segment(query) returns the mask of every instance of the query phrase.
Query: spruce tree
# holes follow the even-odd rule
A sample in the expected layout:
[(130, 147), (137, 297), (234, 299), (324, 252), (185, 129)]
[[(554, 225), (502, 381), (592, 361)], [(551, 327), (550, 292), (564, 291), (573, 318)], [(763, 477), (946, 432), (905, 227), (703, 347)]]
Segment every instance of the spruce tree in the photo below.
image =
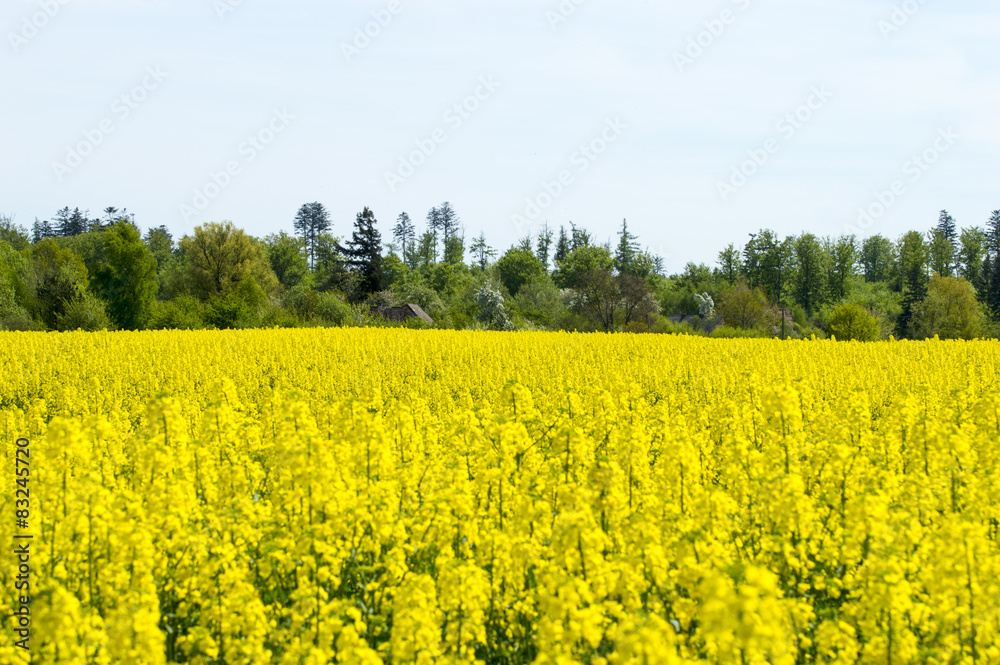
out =
[(989, 272), (989, 284), (987, 294), (986, 305), (991, 317), (995, 321), (1000, 321), (1000, 257), (993, 257), (991, 264), (991, 268)]
[(539, 233), (536, 246), (536, 255), (548, 272), (550, 263), (550, 253), (553, 240), (553, 233), (546, 222)]
[(987, 224), (986, 234), (987, 238), (987, 250), (995, 258), (1000, 255), (1000, 210), (994, 210)]
[(565, 261), (571, 250), (569, 238), (564, 228), (561, 224), (558, 239), (556, 242), (553, 258), (557, 269), (562, 262)]
[(622, 228), (619, 233), (619, 241), (615, 255), (614, 262), (614, 267), (619, 274), (630, 274), (637, 255), (639, 251), (639, 247), (637, 241), (638, 237), (628, 231), (627, 220), (623, 220)]
[(356, 296), (360, 301), (371, 294), (383, 289), (384, 277), (382, 266), (382, 238), (376, 227), (377, 223), (374, 213), (366, 206), (356, 217), (355, 228), (351, 239), (344, 248), (340, 248), (341, 253), (347, 257), (348, 264), (357, 271), (359, 277)]
[(941, 210), (939, 217), (939, 221), (932, 237), (932, 249), (935, 271), (944, 276), (955, 276), (955, 258), (958, 252), (958, 232), (955, 220), (946, 210)]

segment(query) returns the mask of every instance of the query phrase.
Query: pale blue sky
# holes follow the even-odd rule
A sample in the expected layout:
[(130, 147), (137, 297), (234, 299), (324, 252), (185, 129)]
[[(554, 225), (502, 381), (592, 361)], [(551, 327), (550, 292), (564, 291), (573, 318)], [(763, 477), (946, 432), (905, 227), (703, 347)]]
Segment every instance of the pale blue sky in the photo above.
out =
[[(994, 0), (715, 0), (708, 2), (617, 0), (402, 0), (325, 2), (316, 0), (4, 0), (0, 6), (0, 156), (0, 208), (26, 226), (66, 205), (98, 211), (108, 205), (127, 206), (142, 227), (166, 224), (178, 237), (206, 221), (229, 219), (257, 235), (289, 229), (298, 206), (318, 199), (331, 210), (335, 234), (348, 234), (355, 214), (366, 204), (375, 211), (385, 237), (402, 210), (422, 223), (428, 209), (446, 199), (459, 211), (469, 238), (484, 230), (491, 244), (504, 249), (546, 219), (554, 226), (573, 220), (607, 239), (625, 219), (672, 272), (689, 260), (713, 262), (718, 249), (765, 225), (784, 233), (838, 234), (853, 226), (859, 235), (931, 228), (944, 207), (964, 226), (982, 224), (1000, 204), (998, 153), (1000, 149), (1000, 10)], [(365, 48), (346, 56), (343, 46), (389, 5), (398, 10)], [(436, 146), (410, 176), (386, 182), (419, 143)], [(742, 186), (719, 192), (753, 150), (763, 164)], [(882, 214), (858, 226), (859, 208), (875, 207), (895, 183), (900, 193)], [(479, 91), (462, 116), (448, 110)], [(561, 5), (576, 11), (557, 23)], [(924, 152), (933, 164), (908, 163)], [(82, 143), (86, 157), (67, 156)], [(593, 141), (600, 155), (579, 150)], [(547, 206), (533, 212), (528, 198)], [(195, 189), (213, 198), (198, 202)]]

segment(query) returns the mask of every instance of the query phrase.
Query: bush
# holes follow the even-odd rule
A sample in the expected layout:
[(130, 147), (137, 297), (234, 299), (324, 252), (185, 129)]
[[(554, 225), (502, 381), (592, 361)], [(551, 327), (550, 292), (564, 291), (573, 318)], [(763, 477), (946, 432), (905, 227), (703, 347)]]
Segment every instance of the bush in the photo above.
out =
[(920, 339), (930, 338), (936, 335), (941, 339), (962, 339), (969, 340), (981, 337), (987, 330), (985, 323), (986, 318), (977, 300), (974, 288), (966, 279), (934, 275), (930, 282), (926, 298), (915, 308), (913, 325), (915, 338)]
[(254, 313), (248, 305), (233, 292), (225, 297), (217, 299), (205, 310), (205, 319), (206, 323), (219, 329), (246, 328), (254, 326)]
[(148, 327), (158, 330), (171, 329), (194, 330), (204, 329), (205, 325), (203, 314), (203, 307), (200, 301), (189, 295), (182, 295), (170, 301), (157, 303), (154, 307), (153, 316)]
[(70, 331), (74, 330), (93, 331), (113, 329), (108, 315), (105, 303), (97, 297), (90, 293), (85, 293), (68, 303), (65, 310), (57, 319), (57, 329), (61, 331)]
[(723, 325), (715, 329), (708, 337), (719, 339), (751, 339), (768, 338), (772, 336), (762, 328), (740, 328), (727, 325)]
[(287, 289), (283, 295), (281, 301), (284, 308), (302, 320), (309, 320), (315, 317), (320, 295), (303, 284), (299, 284)]
[(659, 315), (652, 315), (650, 323), (648, 327), (649, 332), (660, 334), (695, 335), (703, 335), (703, 332), (697, 330), (686, 322), (676, 323), (672, 322), (669, 318)]
[(327, 292), (316, 294), (315, 316), (320, 320), (328, 325), (343, 326), (351, 322), (353, 318), (352, 308), (342, 299), (333, 293)]
[(881, 329), (878, 319), (866, 309), (858, 305), (850, 304), (844, 304), (835, 308), (828, 322), (827, 329), (830, 334), (840, 340), (847, 341), (854, 340), (866, 342), (879, 340)]
[(751, 289), (742, 281), (721, 294), (720, 301), (716, 306), (716, 313), (723, 318), (726, 326), (744, 329), (754, 329), (764, 324), (767, 318), (767, 299), (759, 288)]

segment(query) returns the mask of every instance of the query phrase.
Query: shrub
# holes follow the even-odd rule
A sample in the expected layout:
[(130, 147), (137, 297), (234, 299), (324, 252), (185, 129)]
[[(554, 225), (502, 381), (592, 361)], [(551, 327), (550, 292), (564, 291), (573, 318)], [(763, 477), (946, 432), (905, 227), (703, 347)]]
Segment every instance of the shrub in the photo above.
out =
[(67, 304), (65, 310), (57, 319), (57, 329), (61, 331), (81, 330), (86, 331), (95, 331), (113, 329), (108, 315), (105, 303), (96, 296), (88, 292), (74, 299)]
[(724, 325), (715, 329), (709, 336), (710, 338), (725, 339), (738, 339), (761, 338), (767, 338), (771, 336), (764, 330), (760, 328), (740, 328), (728, 325)]
[(203, 314), (203, 306), (199, 300), (189, 295), (182, 295), (170, 301), (157, 303), (154, 309), (153, 316), (148, 327), (152, 329), (175, 329), (196, 330), (203, 329), (205, 325)]
[(336, 326), (342, 326), (346, 325), (352, 321), (353, 315), (352, 308), (342, 299), (333, 293), (327, 292), (316, 294), (315, 316), (324, 323)]
[(850, 304), (844, 304), (835, 308), (828, 322), (827, 329), (830, 334), (840, 340), (846, 341), (855, 340), (865, 342), (879, 340), (881, 330), (878, 319), (866, 309), (858, 305)]

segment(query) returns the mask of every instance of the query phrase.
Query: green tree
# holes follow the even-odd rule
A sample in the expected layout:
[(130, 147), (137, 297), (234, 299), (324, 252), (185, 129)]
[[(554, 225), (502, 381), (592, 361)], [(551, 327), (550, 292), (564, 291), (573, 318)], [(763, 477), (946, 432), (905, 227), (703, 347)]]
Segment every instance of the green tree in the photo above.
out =
[(447, 264), (452, 265), (464, 263), (464, 255), (465, 251), (464, 238), (457, 233), (453, 233), (444, 240), (443, 262)]
[(248, 276), (253, 275), (258, 285), (268, 292), (272, 292), (277, 288), (278, 282), (260, 244), (228, 220), (220, 223), (210, 222), (195, 228), (193, 236), (184, 236), (179, 244), (186, 256), (186, 276), (193, 293), (203, 300), (226, 295)]
[(32, 295), (33, 315), (38, 317), (48, 329), (58, 329), (60, 317), (64, 315), (71, 304), (87, 292), (88, 272), (82, 257), (71, 249), (62, 249), (53, 238), (47, 238), (34, 245), (31, 251), (32, 275)]
[(595, 271), (612, 270), (614, 261), (610, 252), (606, 247), (588, 245), (578, 246), (569, 253), (564, 261), (558, 265), (558, 269), (554, 277), (555, 283), (561, 288), (573, 288), (577, 283), (580, 275)]
[(856, 340), (865, 342), (876, 341), (880, 335), (880, 326), (876, 317), (866, 309), (858, 305), (845, 303), (836, 307), (827, 324), (828, 332), (839, 340), (846, 341)]
[(727, 326), (743, 329), (756, 329), (764, 324), (767, 311), (767, 299), (761, 289), (750, 287), (745, 280), (739, 279), (737, 283), (722, 292), (716, 303), (716, 313), (721, 316)]
[(811, 317), (826, 299), (828, 289), (827, 270), (828, 256), (823, 245), (815, 235), (807, 233), (795, 239), (793, 246), (796, 269), (794, 283), (794, 297)]
[(13, 215), (8, 215), (0, 214), (0, 241), (6, 242), (15, 250), (20, 251), (28, 249), (31, 243), (31, 239), (27, 230), (22, 226), (15, 223)]
[[(175, 249), (175, 244), (172, 236), (165, 225), (160, 226), (148, 229), (143, 239), (146, 245), (149, 249), (156, 260), (158, 271), (161, 270), (172, 257)], [(107, 210), (117, 210), (112, 207)]]
[(856, 274), (859, 257), (859, 249), (857, 240), (854, 235), (840, 237), (834, 242), (829, 250), (829, 260), (831, 268), (829, 275), (829, 296), (835, 300), (840, 300), (845, 296), (850, 278)]
[(975, 290), (981, 302), (986, 300), (987, 292), (987, 284), (984, 278), (983, 269), (987, 251), (987, 234), (981, 227), (973, 227), (967, 229), (963, 229), (960, 236), (960, 245), (958, 254), (959, 274), (970, 282)]
[(637, 236), (628, 231), (627, 220), (623, 219), (623, 223), (619, 234), (619, 241), (614, 258), (614, 269), (620, 274), (634, 274), (633, 265), (635, 259), (639, 252), (639, 247), (637, 241)]
[(328, 232), (331, 227), (331, 222), (329, 214), (324, 205), (318, 202), (313, 202), (302, 205), (296, 215), (293, 224), (294, 231), (302, 238), (311, 268), (315, 266), (319, 237), (324, 233)]
[(923, 237), (919, 232), (910, 231), (901, 238), (898, 245), (899, 265), (899, 290), (903, 295), (903, 310), (897, 320), (897, 331), (900, 337), (909, 336), (913, 333), (912, 324), (915, 307), (926, 297), (928, 280), (927, 267), (929, 251)]
[[(264, 241), (269, 264), (280, 284), (289, 288), (308, 281), (310, 274), (310, 268), (304, 241), (283, 231), (267, 236)], [(319, 239), (315, 238), (314, 245), (318, 249)]]
[(546, 222), (543, 226), (537, 238), (536, 251), (536, 255), (548, 272), (550, 261), (550, 255), (554, 234)]
[(914, 336), (920, 340), (938, 335), (941, 339), (974, 339), (983, 335), (985, 328), (985, 319), (972, 286), (965, 278), (944, 277), (935, 274), (930, 281), (926, 298), (915, 309), (913, 324)]
[(954, 276), (953, 267), (955, 256), (955, 247), (942, 230), (935, 228), (928, 233), (928, 258), (931, 271), (946, 277)]
[(134, 330), (145, 328), (152, 315), (158, 289), (157, 276), (157, 261), (150, 249), (143, 241), (137, 229), (128, 221), (120, 221), (103, 231), (105, 259), (96, 271), (96, 279), (101, 295), (108, 305), (107, 312), (115, 326), (121, 329)]
[(399, 245), (403, 261), (411, 270), (417, 268), (416, 245), (416, 228), (407, 212), (403, 212), (397, 217), (397, 222), (393, 229), (393, 238)]
[(352, 238), (341, 251), (348, 263), (358, 274), (355, 297), (358, 301), (363, 300), (369, 295), (384, 289), (384, 275), (382, 267), (382, 245), (381, 236), (377, 228), (377, 220), (374, 213), (366, 206), (356, 217)]
[(355, 277), (351, 272), (346, 259), (340, 251), (340, 239), (328, 233), (323, 233), (317, 238), (316, 263), (312, 272), (312, 282), (317, 292), (324, 292), (330, 290), (339, 291), (344, 294), (351, 293), (354, 287)]
[(863, 241), (860, 253), (860, 259), (865, 280), (870, 283), (877, 282), (891, 282), (896, 272), (897, 256), (897, 246), (890, 240), (880, 235), (875, 235), (867, 238)]
[(731, 285), (735, 284), (740, 275), (742, 259), (740, 250), (731, 242), (727, 247), (718, 254), (718, 266), (717, 271), (719, 275), (727, 284)]
[(553, 259), (556, 269), (564, 261), (571, 251), (571, 247), (569, 237), (566, 232), (564, 227), (560, 225), (560, 228), (558, 238), (555, 244), (555, 249), (553, 255)]
[(422, 234), (416, 250), (418, 267), (425, 268), (436, 263), (437, 255), (437, 242), (435, 234), (429, 230)]
[(525, 284), (546, 274), (545, 268), (541, 262), (530, 249), (526, 250), (522, 248), (512, 247), (496, 262), (495, 267), (499, 279), (512, 297), (516, 296), (521, 287)]
[(744, 273), (751, 288), (759, 287), (776, 303), (783, 304), (791, 277), (792, 257), (792, 241), (789, 237), (782, 241), (773, 230), (763, 229), (759, 233), (750, 235), (750, 240), (743, 250)]
[(482, 231), (480, 235), (474, 239), (473, 243), (470, 248), (470, 254), (475, 258), (475, 266), (484, 271), (489, 267), (491, 259), (496, 255), (496, 251), (487, 244), (485, 235)]
[(955, 276), (955, 262), (958, 251), (958, 244), (959, 238), (956, 221), (946, 210), (941, 210), (938, 224), (931, 234), (931, 264), (933, 270), (943, 276)]

